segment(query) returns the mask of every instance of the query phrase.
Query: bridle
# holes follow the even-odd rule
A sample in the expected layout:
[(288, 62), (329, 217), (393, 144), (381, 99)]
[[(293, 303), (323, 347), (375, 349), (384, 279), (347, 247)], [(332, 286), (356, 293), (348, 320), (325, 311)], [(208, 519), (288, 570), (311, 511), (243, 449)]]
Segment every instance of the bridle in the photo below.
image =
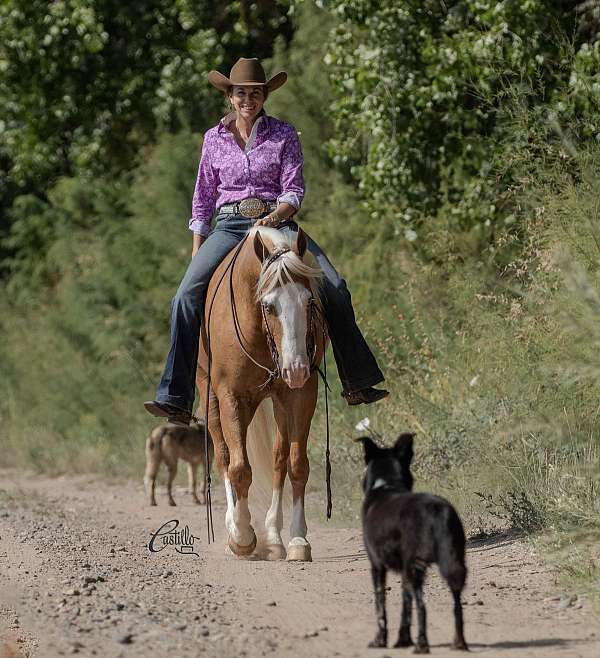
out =
[[(262, 318), (266, 332), (266, 337), (272, 363), (272, 369), (260, 363), (248, 352), (243, 343), (243, 337), (238, 316), (233, 283), (233, 273), (237, 252), (232, 260), (229, 276), (230, 304), (232, 312), (232, 317), (237, 340), (242, 351), (253, 363), (266, 372), (268, 376), (264, 383), (259, 386), (261, 390), (267, 387), (274, 381), (281, 378), (280, 357), (275, 338), (268, 321), (267, 304), (260, 302)], [(326, 326), (322, 312), (316, 299), (311, 294), (307, 308), (308, 317), (307, 328), (307, 353), (310, 357), (310, 368), (311, 372), (318, 368), (316, 364), (317, 346), (313, 330), (315, 312), (321, 315), (324, 338), (323, 348), (327, 339)], [(263, 272), (285, 254), (293, 250), (286, 247), (275, 251), (264, 261)]]
[[(213, 305), (220, 287), (226, 275), (229, 274), (230, 305), (235, 333), (240, 349), (255, 365), (265, 371), (268, 376), (264, 383), (259, 386), (260, 391), (282, 377), (279, 354), (274, 336), (269, 324), (265, 304), (260, 301), (262, 317), (266, 331), (266, 338), (273, 366), (269, 368), (258, 361), (248, 352), (243, 343), (243, 336), (238, 315), (233, 282), (234, 267), (238, 257), (248, 237), (248, 233), (240, 242), (230, 261), (219, 279), (211, 300), (206, 322), (207, 348), (207, 361), (208, 359), (205, 411), (205, 477), (208, 543), (214, 542), (214, 528), (212, 518), (210, 462), (208, 446), (208, 421), (212, 356), (210, 344), (210, 321)], [(326, 323), (322, 310), (316, 299), (311, 295), (307, 308), (308, 317), (307, 330), (307, 354), (311, 355), (310, 360), (310, 371), (316, 370), (324, 381), (326, 417), (326, 476), (327, 504), (326, 511), (327, 519), (331, 518), (332, 505), (330, 475), (331, 477), (328, 401), (328, 389), (326, 363), (326, 349), (328, 337)], [(323, 371), (320, 370), (316, 362), (317, 352), (317, 343), (314, 330), (314, 318), (316, 314), (320, 315), (322, 329)], [(263, 272), (285, 254), (293, 250), (286, 247), (273, 251), (263, 263)]]
[[(307, 354), (310, 355), (309, 363), (311, 372), (319, 368), (316, 364), (317, 349), (317, 345), (313, 331), (314, 319), (315, 313), (321, 313), (323, 330), (325, 335), (324, 344), (326, 340), (326, 330), (321, 310), (315, 298), (311, 296), (308, 301), (307, 310), (308, 317), (306, 338)], [(280, 358), (275, 339), (268, 320), (267, 305), (261, 301), (261, 312), (266, 333), (267, 342), (274, 368), (269, 374), (269, 378), (258, 388), (263, 389), (273, 381), (278, 378), (282, 378), (282, 374), (280, 368)]]

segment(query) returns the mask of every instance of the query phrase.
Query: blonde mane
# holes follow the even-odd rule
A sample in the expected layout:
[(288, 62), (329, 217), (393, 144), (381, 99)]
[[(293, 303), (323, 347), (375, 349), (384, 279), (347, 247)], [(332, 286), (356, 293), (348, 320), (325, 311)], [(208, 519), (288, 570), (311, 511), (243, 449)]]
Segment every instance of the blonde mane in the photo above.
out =
[[(277, 287), (294, 280), (294, 277), (300, 277), (306, 280), (310, 288), (313, 298), (319, 303), (319, 289), (323, 276), (323, 272), (312, 254), (307, 249), (302, 259), (293, 251), (288, 251), (271, 263), (265, 262), (261, 270), (257, 284), (256, 295), (258, 301)], [(270, 227), (257, 227), (251, 230), (250, 240), (254, 240), (254, 234), (258, 231), (265, 244), (272, 250), (287, 248), (292, 249), (296, 240), (295, 236)]]

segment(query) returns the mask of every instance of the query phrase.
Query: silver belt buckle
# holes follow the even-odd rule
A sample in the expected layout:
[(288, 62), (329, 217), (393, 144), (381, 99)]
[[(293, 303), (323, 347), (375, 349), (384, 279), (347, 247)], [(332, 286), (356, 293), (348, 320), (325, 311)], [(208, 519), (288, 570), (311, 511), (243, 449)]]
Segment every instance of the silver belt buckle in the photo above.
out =
[(238, 203), (239, 213), (245, 217), (250, 218), (258, 218), (266, 211), (267, 205), (264, 201), (258, 198), (247, 198)]

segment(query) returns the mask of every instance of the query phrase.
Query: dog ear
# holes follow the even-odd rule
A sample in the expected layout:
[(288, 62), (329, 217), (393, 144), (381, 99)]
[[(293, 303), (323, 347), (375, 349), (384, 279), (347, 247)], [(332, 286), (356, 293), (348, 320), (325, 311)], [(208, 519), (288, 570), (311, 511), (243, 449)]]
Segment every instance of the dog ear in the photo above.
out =
[(413, 456), (413, 441), (415, 434), (413, 433), (401, 433), (394, 446), (394, 450), (398, 459), (402, 464), (404, 466), (410, 466)]
[(380, 449), (370, 437), (361, 437), (356, 439), (357, 442), (361, 442), (363, 444), (364, 452), (365, 464), (369, 464), (369, 463), (380, 451)]
[(307, 247), (307, 240), (305, 232), (300, 228), (298, 230), (296, 242), (296, 249), (298, 256), (302, 259), (306, 251)]
[(270, 256), (270, 252), (264, 243), (260, 235), (260, 231), (256, 231), (255, 233), (253, 246), (256, 254), (261, 263), (265, 261), (266, 258)]

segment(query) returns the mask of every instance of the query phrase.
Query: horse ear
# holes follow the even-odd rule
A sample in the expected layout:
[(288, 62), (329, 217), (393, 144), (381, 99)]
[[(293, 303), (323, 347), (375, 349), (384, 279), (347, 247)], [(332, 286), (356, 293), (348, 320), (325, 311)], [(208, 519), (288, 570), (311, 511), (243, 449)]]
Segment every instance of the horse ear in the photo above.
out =
[(368, 464), (371, 460), (375, 458), (380, 451), (380, 449), (370, 437), (365, 436), (356, 439), (357, 442), (363, 443), (365, 464)]
[(305, 232), (300, 228), (298, 230), (296, 242), (296, 250), (301, 260), (306, 252), (307, 246), (307, 240)]
[(413, 447), (414, 433), (401, 433), (394, 446), (394, 450), (399, 461), (405, 466), (409, 467), (413, 457)]
[(262, 263), (270, 254), (270, 253), (267, 247), (264, 243), (260, 235), (260, 231), (256, 231), (254, 238), (254, 250), (258, 258)]

